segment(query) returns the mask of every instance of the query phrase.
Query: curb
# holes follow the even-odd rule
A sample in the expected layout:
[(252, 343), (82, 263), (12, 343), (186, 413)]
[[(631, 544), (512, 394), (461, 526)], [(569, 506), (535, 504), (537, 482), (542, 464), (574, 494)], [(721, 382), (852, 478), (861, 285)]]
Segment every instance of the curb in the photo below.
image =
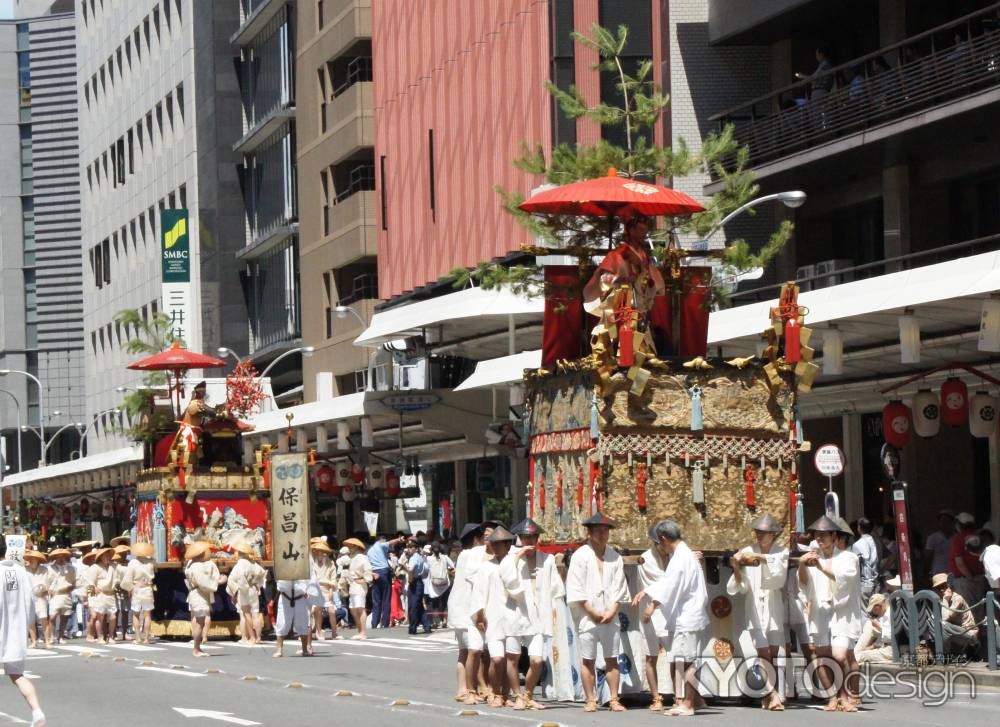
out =
[(982, 687), (996, 689), (1000, 689), (1000, 670), (992, 671), (985, 668), (970, 668), (961, 666), (929, 665), (920, 667), (893, 663), (884, 664), (868, 663), (869, 675), (874, 675), (880, 673), (886, 673), (896, 676), (901, 674), (905, 677), (913, 677), (918, 674), (924, 676), (931, 673), (968, 675), (972, 677), (974, 683), (977, 688)]

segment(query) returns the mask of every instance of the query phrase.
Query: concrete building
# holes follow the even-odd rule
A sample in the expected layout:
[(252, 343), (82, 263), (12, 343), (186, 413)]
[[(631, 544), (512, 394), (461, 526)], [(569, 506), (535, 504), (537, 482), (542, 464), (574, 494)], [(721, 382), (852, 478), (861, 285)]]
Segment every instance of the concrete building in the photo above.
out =
[[(0, 20), (0, 165), (6, 171), (0, 178), (0, 369), (24, 370), (40, 379), (44, 384), (45, 430), (49, 438), (64, 425), (82, 420), (85, 415), (80, 200), (78, 156), (76, 46), (73, 1), (16, 2), (12, 19)], [(39, 388), (25, 376), (12, 374), (0, 377), (0, 417), (8, 472), (17, 471), (19, 458), (26, 469), (36, 466), (40, 458), (39, 436), (33, 431), (17, 432), (17, 422), (38, 429), (40, 423)], [(47, 457), (49, 461), (67, 460), (78, 443), (78, 435), (72, 427), (51, 443)]]
[[(306, 402), (316, 399), (316, 373), (333, 372), (336, 393), (351, 393), (365, 388), (368, 359), (367, 353), (352, 343), (370, 319), (378, 296), (375, 232), (376, 211), (372, 73), (372, 0), (324, 0), (297, 2), (296, 125), (298, 163), (300, 271), (302, 298), (302, 341), (317, 348), (314, 355), (303, 360), (303, 376)], [(350, 308), (337, 313), (338, 305)]]
[[(118, 311), (137, 308), (145, 318), (157, 312), (169, 312), (175, 331), (191, 350), (213, 353), (222, 345), (241, 353), (248, 351), (248, 318), (236, 254), (247, 246), (238, 168), (243, 159), (232, 147), (243, 135), (240, 92), (230, 39), (240, 26), (241, 11), (238, 3), (191, 0), (138, 0), (121, 4), (86, 0), (77, 7), (80, 123), (80, 164), (83, 199), (84, 309), (88, 418), (115, 406), (122, 399), (115, 387), (136, 384), (140, 377), (124, 367), (135, 357), (124, 350), (131, 334), (114, 322)], [(89, 440), (92, 453), (123, 445), (122, 439), (101, 424)], [(160, 229), (164, 210), (188, 209), (188, 218), (169, 217), (168, 230)], [(189, 260), (189, 268), (174, 270), (163, 280), (168, 260)], [(165, 255), (161, 251), (179, 242), (181, 247)]]
[[(965, 364), (996, 375), (1000, 344), (991, 340), (988, 315), (1000, 290), (1000, 168), (999, 163), (1000, 83), (993, 60), (1000, 51), (1000, 4), (993, 2), (918, 3), (890, 0), (833, 4), (795, 0), (767, 3), (708, 0), (707, 29), (711, 49), (752, 47), (760, 55), (754, 69), (757, 79), (738, 102), (710, 110), (715, 125), (734, 124), (737, 138), (749, 147), (750, 162), (764, 193), (800, 188), (809, 194), (808, 203), (794, 212), (795, 238), (778, 261), (778, 279), (798, 279), (824, 370), (813, 391), (801, 400), (806, 436), (815, 443), (839, 443), (848, 455), (844, 481), (835, 483), (849, 519), (864, 514), (877, 521), (893, 517), (889, 489), (878, 458), (883, 439), (881, 410), (893, 398), (910, 405), (920, 388), (938, 395), (942, 382), (952, 375), (962, 378), (970, 390), (996, 396), (996, 385), (957, 367)], [(938, 509), (967, 510), (981, 523), (1000, 514), (1000, 453), (997, 436), (975, 437), (966, 423), (925, 439), (914, 437), (903, 450), (903, 478), (909, 482), (912, 531), (931, 533)], [(728, 356), (754, 351), (760, 321), (778, 288), (755, 282), (735, 295), (736, 307), (713, 316), (710, 341)], [(802, 468), (807, 501), (816, 515), (828, 483), (807, 466)]]
[[(296, 31), (296, 4), (288, 0), (239, 0), (241, 23), (231, 40), (239, 57), (239, 75), (243, 115), (242, 135), (233, 148), (243, 157), (239, 170), (247, 226), (246, 245), (237, 255), (245, 267), (243, 276), (250, 327), (249, 351), (259, 372), (280, 355), (301, 345), (301, 326), (298, 247), (298, 191), (296, 179), (295, 65)], [(288, 356), (276, 365), (270, 375), (276, 390), (295, 400), (301, 400), (301, 364), (298, 356)]]

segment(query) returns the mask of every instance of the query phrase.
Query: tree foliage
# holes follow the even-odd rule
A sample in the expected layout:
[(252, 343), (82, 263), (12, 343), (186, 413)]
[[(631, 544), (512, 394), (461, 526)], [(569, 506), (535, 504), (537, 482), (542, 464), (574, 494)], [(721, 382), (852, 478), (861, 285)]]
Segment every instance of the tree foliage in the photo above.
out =
[[(721, 183), (719, 191), (703, 202), (705, 210), (695, 215), (665, 218), (665, 224), (651, 234), (655, 255), (661, 259), (664, 246), (684, 235), (704, 239), (718, 231), (723, 217), (755, 197), (760, 189), (748, 167), (748, 150), (735, 141), (732, 125), (707, 135), (695, 151), (680, 138), (672, 147), (659, 147), (652, 143), (653, 131), (669, 104), (669, 98), (651, 78), (652, 61), (642, 61), (631, 74), (626, 70), (622, 55), (628, 43), (628, 27), (620, 26), (614, 32), (595, 23), (588, 34), (572, 33), (574, 41), (599, 53), (596, 70), (614, 75), (620, 96), (620, 106), (605, 100), (590, 106), (575, 85), (563, 90), (548, 81), (547, 87), (568, 119), (587, 119), (604, 127), (622, 127), (625, 132), (625, 146), (615, 145), (603, 139), (588, 145), (557, 144), (548, 155), (541, 146), (524, 146), (514, 165), (528, 173), (541, 176), (546, 183), (560, 185), (605, 176), (611, 167), (628, 176), (649, 179), (675, 179), (697, 174), (709, 174)], [(605, 220), (565, 215), (531, 215), (517, 208), (524, 200), (523, 193), (496, 187), (504, 206), (544, 248), (555, 248), (577, 257), (584, 275), (592, 256), (607, 250), (610, 231)], [(544, 288), (538, 268), (532, 265), (506, 265), (487, 261), (472, 269), (456, 268), (449, 273), (457, 288), (474, 282), (487, 289), (505, 285), (516, 292), (538, 294)], [(773, 232), (767, 242), (755, 253), (744, 239), (731, 240), (725, 248), (714, 254), (726, 269), (737, 272), (767, 266), (791, 236), (792, 228), (786, 221)]]
[[(184, 343), (173, 336), (171, 321), (168, 315), (159, 312), (145, 317), (136, 309), (124, 309), (114, 316), (114, 322), (124, 328), (128, 339), (125, 349), (128, 354), (140, 356), (152, 355), (168, 349), (175, 341)], [(143, 374), (140, 391), (125, 391), (120, 408), (126, 413), (128, 421), (134, 424), (125, 432), (137, 438), (142, 434), (138, 427), (138, 418), (146, 403), (148, 389), (164, 388), (169, 385), (169, 374), (163, 371), (150, 371)]]

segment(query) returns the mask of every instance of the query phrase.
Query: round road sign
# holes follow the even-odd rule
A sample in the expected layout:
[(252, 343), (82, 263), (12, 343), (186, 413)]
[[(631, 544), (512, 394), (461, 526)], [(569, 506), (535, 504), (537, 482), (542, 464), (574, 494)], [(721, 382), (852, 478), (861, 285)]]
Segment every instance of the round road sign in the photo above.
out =
[(836, 444), (824, 444), (817, 449), (814, 456), (814, 464), (818, 472), (822, 475), (829, 477), (839, 476), (843, 472), (845, 464), (845, 459), (842, 451)]

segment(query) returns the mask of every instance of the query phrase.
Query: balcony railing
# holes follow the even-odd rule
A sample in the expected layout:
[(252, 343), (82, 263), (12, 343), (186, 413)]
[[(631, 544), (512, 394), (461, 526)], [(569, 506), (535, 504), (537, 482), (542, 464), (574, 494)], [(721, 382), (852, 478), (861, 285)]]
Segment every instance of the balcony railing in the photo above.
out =
[(335, 204), (339, 204), (351, 196), (361, 191), (375, 191), (375, 174), (374, 163), (365, 163), (352, 168), (348, 174), (348, 182), (344, 189), (337, 194), (334, 201)]
[(368, 273), (353, 277), (351, 290), (339, 298), (339, 305), (349, 306), (361, 300), (373, 300), (378, 298), (378, 276), (374, 273)]
[(333, 91), (333, 96), (337, 97), (353, 85), (360, 82), (371, 82), (373, 78), (372, 58), (368, 57), (360, 56), (353, 59), (347, 64), (346, 73), (343, 82), (338, 85)]
[[(802, 291), (816, 290), (899, 271), (917, 268), (978, 254), (1000, 250), (1000, 234), (986, 236), (855, 266), (840, 268), (822, 274), (799, 277), (796, 281)], [(773, 299), (777, 297), (782, 284), (775, 284), (736, 292), (730, 297), (734, 306)]]
[[(875, 52), (830, 69), (822, 74), (783, 88), (712, 117), (722, 127), (733, 124), (737, 141), (749, 148), (749, 165), (755, 166), (981, 91), (1000, 84), (1000, 2), (987, 8)], [(736, 161), (734, 156), (723, 163), (730, 170)], [(894, 67), (887, 59), (897, 59)]]

